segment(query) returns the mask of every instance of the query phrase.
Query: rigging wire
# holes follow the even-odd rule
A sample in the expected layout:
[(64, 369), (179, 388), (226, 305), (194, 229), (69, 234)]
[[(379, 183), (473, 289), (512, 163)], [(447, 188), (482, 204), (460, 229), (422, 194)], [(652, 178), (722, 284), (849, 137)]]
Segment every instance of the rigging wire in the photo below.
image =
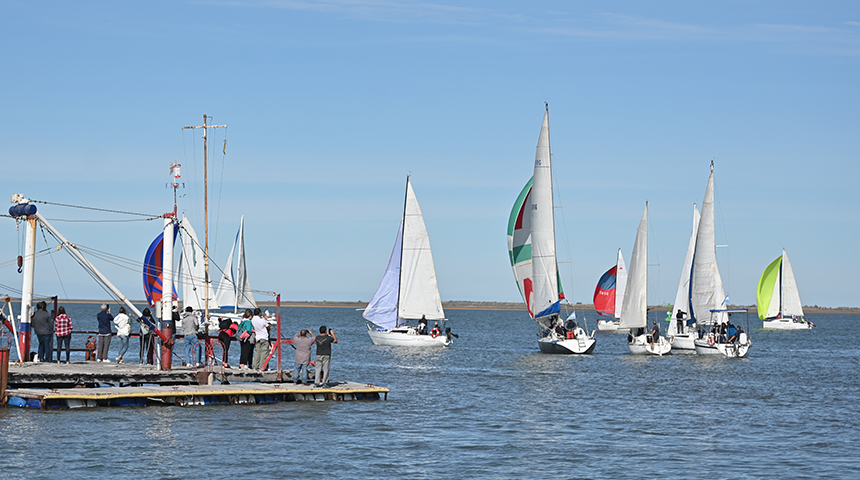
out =
[[(54, 258), (51, 254), (50, 257), (51, 261), (57, 276), (58, 281), (65, 297), (68, 298), (68, 295), (65, 289), (64, 284), (61, 277), (55, 261), (54, 262)], [(48, 243), (45, 233), (45, 228), (39, 223), (40, 230), (42, 234), (43, 240), (47, 247)]]
[(88, 210), (100, 211), (104, 212), (120, 214), (140, 216), (146, 217), (161, 218), (161, 215), (156, 215), (122, 211), (118, 210), (98, 208), (96, 207), (91, 207), (76, 205), (58, 203), (31, 199), (30, 202), (33, 203), (39, 203), (43, 204)]

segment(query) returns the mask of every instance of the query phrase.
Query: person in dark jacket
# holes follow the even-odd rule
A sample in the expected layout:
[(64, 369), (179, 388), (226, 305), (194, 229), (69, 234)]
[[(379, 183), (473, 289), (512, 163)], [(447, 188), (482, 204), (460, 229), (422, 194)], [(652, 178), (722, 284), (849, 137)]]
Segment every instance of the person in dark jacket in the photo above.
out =
[(38, 360), (44, 362), (53, 362), (53, 343), (54, 329), (53, 320), (50, 314), (46, 310), (47, 306), (45, 301), (39, 301), (36, 306), (38, 308), (31, 318), (31, 326), (39, 341), (38, 352)]
[(218, 336), (223, 345), (223, 363), (225, 368), (229, 368), (228, 361), (228, 354), (232, 339), (235, 335), (238, 329), (238, 325), (229, 319), (221, 319), (219, 326), (220, 330)]
[(112, 336), (112, 331), (111, 326), (113, 322), (113, 317), (107, 304), (102, 304), (101, 309), (97, 316), (99, 332), (98, 339), (98, 356), (97, 361), (108, 363), (110, 362), (108, 354)]

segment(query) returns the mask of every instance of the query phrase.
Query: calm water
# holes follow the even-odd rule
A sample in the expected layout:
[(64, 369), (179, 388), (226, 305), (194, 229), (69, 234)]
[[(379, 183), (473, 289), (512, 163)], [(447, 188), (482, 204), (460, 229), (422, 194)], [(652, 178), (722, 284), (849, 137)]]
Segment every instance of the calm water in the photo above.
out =
[[(371, 383), (391, 388), (388, 402), (306, 402), (253, 406), (102, 408), (50, 412), (0, 408), (0, 428), (5, 432), (0, 463), (5, 478), (56, 478), (91, 479), (105, 476), (155, 478), (224, 477), (301, 478), (655, 478), (860, 478), (860, 381), (857, 374), (860, 351), (853, 340), (860, 325), (860, 316), (810, 315), (816, 330), (791, 332), (751, 331), (754, 344), (749, 358), (737, 360), (680, 355), (659, 358), (630, 356), (624, 334), (600, 334), (594, 356), (556, 356), (539, 354), (533, 323), (521, 312), (448, 311), (453, 331), (462, 336), (451, 349), (423, 351), (371, 346), (359, 313), (348, 309), (284, 309), (286, 332), (329, 325), (341, 339), (333, 353), (332, 379)], [(95, 329), (95, 306), (72, 306), (77, 329)], [(133, 339), (128, 359), (137, 357), (137, 342)]]

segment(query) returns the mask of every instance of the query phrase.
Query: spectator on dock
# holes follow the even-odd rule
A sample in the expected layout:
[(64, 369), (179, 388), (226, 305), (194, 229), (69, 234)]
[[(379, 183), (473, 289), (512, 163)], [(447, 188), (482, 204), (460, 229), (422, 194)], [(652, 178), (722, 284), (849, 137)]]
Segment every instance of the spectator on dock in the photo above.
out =
[(293, 375), (293, 380), (295, 384), (306, 383), (310, 383), (308, 372), (311, 354), (311, 349), (315, 342), (315, 335), (308, 329), (304, 329), (293, 337), (293, 344), (296, 350), (295, 363), (295, 367)]
[(124, 355), (127, 351), (129, 346), (129, 339), (131, 331), (131, 321), (124, 307), (120, 307), (118, 315), (113, 320), (117, 330), (117, 339), (119, 343), (119, 351), (116, 360), (118, 364), (124, 363)]
[(228, 362), (228, 354), (232, 339), (238, 329), (238, 325), (229, 319), (225, 319), (221, 318), (219, 325), (219, 334), (218, 336), (223, 345), (223, 365), (225, 368), (229, 367)]
[(66, 358), (65, 362), (67, 365), (70, 361), (70, 343), (73, 326), (70, 317), (67, 315), (64, 307), (60, 306), (58, 309), (58, 314), (54, 323), (54, 328), (58, 343), (57, 346), (57, 362), (60, 363), (60, 354), (65, 343), (66, 354)]
[(98, 342), (98, 356), (97, 361), (108, 363), (110, 362), (108, 355), (112, 332), (111, 325), (113, 321), (113, 317), (110, 311), (110, 307), (106, 304), (102, 304), (101, 310), (97, 316), (99, 329)]
[(197, 334), (199, 330), (199, 324), (191, 306), (187, 306), (181, 316), (181, 326), (184, 337), (186, 356), (186, 364), (192, 366), (202, 366), (202, 348), (198, 348), (196, 365), (192, 358), (193, 345), (198, 341)]
[(315, 339), (316, 348), (315, 367), (315, 377), (314, 386), (317, 387), (328, 385), (329, 381), (329, 373), (331, 361), (331, 345), (339, 342), (333, 330), (329, 329), (322, 325), (319, 330), (320, 334)]
[(50, 314), (46, 310), (47, 306), (45, 301), (39, 301), (37, 304), (37, 309), (31, 318), (31, 327), (33, 331), (37, 336), (39, 342), (38, 351), (38, 359), (42, 362), (52, 362), (53, 354), (53, 344), (54, 328), (53, 321)]
[(267, 320), (262, 317), (262, 312), (260, 308), (255, 308), (253, 316), (251, 320), (255, 335), (253, 370), (266, 370), (270, 346), (269, 339), (269, 325)]
[(252, 365), (254, 345), (254, 330), (251, 321), (253, 314), (250, 309), (246, 309), (238, 328), (238, 336), (240, 344), (240, 368), (248, 368)]
[(145, 308), (142, 313), (142, 316), (140, 320), (140, 358), (142, 364), (154, 364), (154, 348), (156, 335), (152, 330), (156, 325), (149, 308)]

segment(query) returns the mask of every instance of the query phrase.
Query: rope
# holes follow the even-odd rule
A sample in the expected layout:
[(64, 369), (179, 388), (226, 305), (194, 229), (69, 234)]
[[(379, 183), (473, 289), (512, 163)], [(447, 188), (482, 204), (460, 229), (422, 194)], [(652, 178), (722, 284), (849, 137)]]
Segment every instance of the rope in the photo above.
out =
[(121, 214), (141, 216), (148, 217), (153, 217), (153, 219), (160, 218), (162, 217), (159, 215), (155, 215), (121, 211), (118, 210), (106, 209), (67, 204), (56, 203), (52, 202), (36, 200), (31, 199), (30, 202), (33, 203), (38, 203), (72, 208), (76, 208), (88, 210), (100, 211), (104, 212)]

